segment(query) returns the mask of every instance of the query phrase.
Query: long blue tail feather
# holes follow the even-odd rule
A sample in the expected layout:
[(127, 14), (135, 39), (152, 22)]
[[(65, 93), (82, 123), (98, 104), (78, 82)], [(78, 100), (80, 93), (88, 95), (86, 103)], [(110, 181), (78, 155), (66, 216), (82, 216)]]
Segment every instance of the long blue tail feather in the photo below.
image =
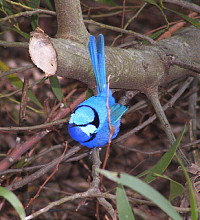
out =
[(97, 54), (96, 41), (95, 37), (94, 36), (90, 36), (88, 46), (89, 51), (92, 64), (95, 77), (97, 86), (97, 90), (99, 93), (98, 89), (99, 87), (98, 83), (99, 85), (99, 67)]
[(105, 54), (104, 47), (105, 49), (104, 42), (104, 37), (101, 33), (98, 37), (97, 45), (98, 61), (99, 65), (100, 81), (101, 91), (106, 91), (106, 73), (105, 58)]
[(90, 36), (89, 42), (88, 46), (91, 60), (93, 68), (96, 81), (97, 89), (97, 91), (99, 94), (105, 91), (106, 93), (106, 78), (105, 61), (104, 42), (104, 38), (102, 34), (100, 34), (97, 40), (97, 44), (96, 41), (96, 40), (94, 36)]

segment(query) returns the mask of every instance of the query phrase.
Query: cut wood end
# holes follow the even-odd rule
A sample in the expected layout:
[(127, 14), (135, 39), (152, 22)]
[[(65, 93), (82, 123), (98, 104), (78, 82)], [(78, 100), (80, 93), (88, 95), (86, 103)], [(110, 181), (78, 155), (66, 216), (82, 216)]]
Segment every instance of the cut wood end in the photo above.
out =
[(31, 33), (31, 38), (29, 44), (29, 53), (32, 60), (35, 65), (43, 71), (45, 72), (45, 77), (47, 77), (51, 76), (55, 74), (57, 69), (57, 55), (55, 49), (52, 44), (49, 37), (45, 34), (43, 30), (38, 27), (38, 28)]

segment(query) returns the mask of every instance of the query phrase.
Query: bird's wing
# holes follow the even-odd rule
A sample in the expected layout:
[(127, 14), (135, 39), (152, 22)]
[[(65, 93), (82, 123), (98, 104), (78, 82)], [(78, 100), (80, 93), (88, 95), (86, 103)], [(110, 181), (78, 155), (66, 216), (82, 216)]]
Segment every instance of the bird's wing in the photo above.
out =
[(114, 125), (122, 116), (128, 108), (123, 105), (117, 103), (113, 105), (110, 107), (110, 116), (111, 124)]
[(98, 37), (97, 42), (96, 44), (96, 40), (94, 36), (90, 36), (88, 47), (92, 64), (96, 81), (97, 87), (97, 91), (98, 93), (102, 93), (104, 90), (106, 93), (106, 76), (105, 61), (104, 42), (104, 38), (102, 34), (101, 33)]

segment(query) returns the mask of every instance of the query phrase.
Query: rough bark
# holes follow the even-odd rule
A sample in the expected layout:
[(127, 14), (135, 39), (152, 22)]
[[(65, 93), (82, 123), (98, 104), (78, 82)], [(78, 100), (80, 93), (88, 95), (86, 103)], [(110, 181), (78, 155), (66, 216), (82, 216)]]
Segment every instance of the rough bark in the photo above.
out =
[(69, 38), (81, 43), (86, 43), (89, 35), (84, 25), (84, 23), (82, 17), (82, 13), (81, 9), (80, 2), (79, 0), (55, 0), (55, 4), (57, 15), (57, 20), (58, 28), (57, 32), (56, 37), (61, 38)]
[[(198, 76), (198, 74), (190, 70), (170, 65), (170, 61), (173, 57), (185, 63), (190, 64), (196, 64), (200, 63), (200, 43), (200, 30), (194, 27), (189, 27), (180, 32), (176, 36), (160, 41), (156, 46), (139, 46), (138, 48), (128, 49), (115, 48), (111, 47), (106, 47), (106, 57), (107, 75), (111, 75), (110, 84), (111, 88), (118, 88), (132, 90), (138, 90), (145, 93), (149, 89), (155, 86), (159, 86), (188, 75)], [(76, 79), (88, 84), (89, 87), (94, 87), (95, 83), (88, 51), (87, 46), (76, 41), (69, 39), (53, 38), (51, 41), (56, 51), (58, 65), (56, 75), (64, 77)]]
[[(154, 46), (138, 46), (137, 48), (129, 49), (106, 47), (106, 59), (107, 75), (111, 75), (110, 87), (131, 90), (138, 90), (141, 92), (147, 93), (153, 86), (159, 86), (188, 75), (198, 76), (198, 74), (190, 70), (170, 65), (171, 59), (175, 58), (189, 65), (200, 63), (200, 30), (194, 27), (186, 28), (175, 36), (158, 42), (158, 44)], [(87, 47), (87, 43), (89, 34), (86, 29), (82, 18), (80, 2), (79, 0), (55, 0), (58, 24), (57, 38), (50, 39), (57, 55), (57, 68), (56, 75), (79, 80), (87, 84), (92, 88), (95, 86), (95, 82)], [(48, 72), (46, 69), (47, 64), (45, 62), (43, 67), (39, 66), (48, 76)], [(35, 56), (38, 58), (41, 54), (39, 50), (35, 50)]]

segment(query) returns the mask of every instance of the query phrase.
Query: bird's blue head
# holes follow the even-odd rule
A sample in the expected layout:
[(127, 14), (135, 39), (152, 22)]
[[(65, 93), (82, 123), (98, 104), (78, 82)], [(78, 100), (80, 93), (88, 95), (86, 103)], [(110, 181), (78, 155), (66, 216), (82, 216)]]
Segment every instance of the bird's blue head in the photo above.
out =
[(100, 124), (98, 115), (95, 109), (90, 106), (86, 105), (79, 105), (74, 111), (74, 112), (71, 116), (68, 127), (69, 132), (70, 136), (74, 139), (79, 142), (84, 142), (89, 140), (94, 137), (99, 126), (99, 124)]

